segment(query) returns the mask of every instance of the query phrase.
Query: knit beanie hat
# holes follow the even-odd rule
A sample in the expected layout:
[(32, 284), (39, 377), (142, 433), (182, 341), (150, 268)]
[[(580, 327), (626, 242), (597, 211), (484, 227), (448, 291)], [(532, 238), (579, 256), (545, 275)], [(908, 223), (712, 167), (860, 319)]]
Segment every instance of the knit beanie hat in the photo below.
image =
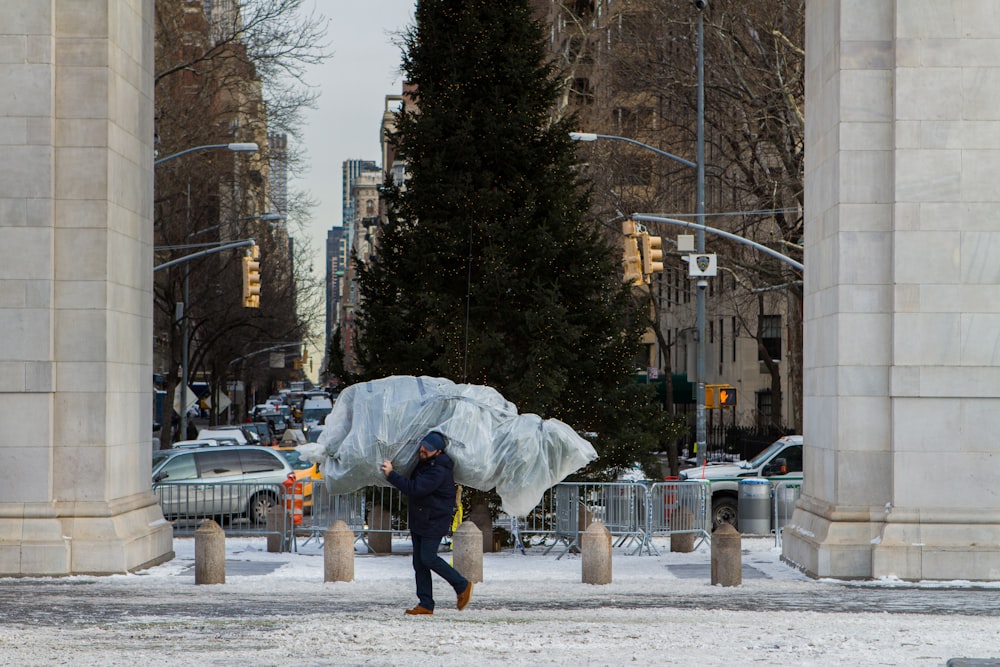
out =
[(422, 439), (420, 444), (424, 446), (429, 451), (441, 450), (445, 449), (446, 443), (443, 435), (433, 431), (429, 433)]

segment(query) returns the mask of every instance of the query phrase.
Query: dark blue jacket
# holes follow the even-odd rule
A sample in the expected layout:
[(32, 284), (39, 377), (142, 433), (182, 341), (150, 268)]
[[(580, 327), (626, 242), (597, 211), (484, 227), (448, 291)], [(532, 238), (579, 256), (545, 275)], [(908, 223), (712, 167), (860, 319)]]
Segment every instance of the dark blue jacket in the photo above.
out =
[(453, 462), (446, 453), (442, 452), (435, 457), (419, 461), (409, 479), (404, 477), (394, 470), (387, 476), (388, 481), (409, 498), (409, 529), (411, 533), (423, 537), (443, 537), (450, 531), (455, 507), (456, 491), (453, 474)]

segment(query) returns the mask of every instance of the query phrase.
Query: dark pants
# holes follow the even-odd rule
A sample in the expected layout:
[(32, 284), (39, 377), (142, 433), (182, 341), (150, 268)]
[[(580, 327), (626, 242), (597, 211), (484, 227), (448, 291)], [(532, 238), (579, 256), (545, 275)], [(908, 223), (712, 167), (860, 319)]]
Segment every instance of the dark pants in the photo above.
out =
[(415, 573), (416, 591), (420, 606), (430, 610), (434, 610), (433, 588), (431, 574), (432, 570), (447, 581), (453, 588), (457, 594), (465, 590), (469, 581), (444, 560), (438, 556), (438, 550), (443, 536), (435, 537), (420, 536), (411, 534), (413, 549), (412, 562)]

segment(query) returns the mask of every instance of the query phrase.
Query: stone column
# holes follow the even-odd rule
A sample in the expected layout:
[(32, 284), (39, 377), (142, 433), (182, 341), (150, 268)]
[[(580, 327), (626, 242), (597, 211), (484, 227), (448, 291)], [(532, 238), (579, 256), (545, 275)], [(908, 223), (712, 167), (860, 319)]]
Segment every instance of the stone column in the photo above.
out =
[(995, 579), (1000, 567), (1000, 497), (995, 492), (1000, 423), (1000, 350), (995, 343), (1000, 322), (1000, 198), (996, 182), (1000, 156), (1000, 33), (995, 4), (942, 0), (859, 2), (811, 0), (806, 6), (805, 401), (805, 466), (802, 498), (783, 535), (783, 556), (815, 576), (844, 578), (894, 576), (906, 579)]
[(0, 319), (0, 400), (6, 415), (0, 441), (0, 575), (49, 575), (123, 573), (172, 558), (172, 528), (164, 521), (150, 484), (152, 400), (152, 138), (153, 0), (42, 0), (0, 4), (0, 89), (13, 93), (0, 96)]

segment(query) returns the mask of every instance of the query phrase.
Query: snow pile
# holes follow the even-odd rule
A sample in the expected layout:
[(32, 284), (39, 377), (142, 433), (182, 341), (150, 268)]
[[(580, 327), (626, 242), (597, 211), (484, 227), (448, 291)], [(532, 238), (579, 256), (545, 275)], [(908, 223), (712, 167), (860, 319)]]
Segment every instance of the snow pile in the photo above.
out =
[(371, 485), (388, 485), (378, 466), (387, 458), (402, 475), (409, 475), (417, 461), (418, 442), (432, 429), (444, 434), (450, 443), (446, 451), (455, 463), (455, 480), (459, 484), (486, 491), (495, 488), (502, 501), (504, 511), (513, 516), (523, 516), (536, 506), (547, 489), (598, 457), (592, 445), (563, 422), (530, 414), (518, 414), (516, 406), (491, 387), (455, 383), (443, 378), (394, 376), (347, 387), (340, 395), (317, 442), (298, 446), (301, 455), (321, 464), (321, 471), (331, 493), (346, 493)]

